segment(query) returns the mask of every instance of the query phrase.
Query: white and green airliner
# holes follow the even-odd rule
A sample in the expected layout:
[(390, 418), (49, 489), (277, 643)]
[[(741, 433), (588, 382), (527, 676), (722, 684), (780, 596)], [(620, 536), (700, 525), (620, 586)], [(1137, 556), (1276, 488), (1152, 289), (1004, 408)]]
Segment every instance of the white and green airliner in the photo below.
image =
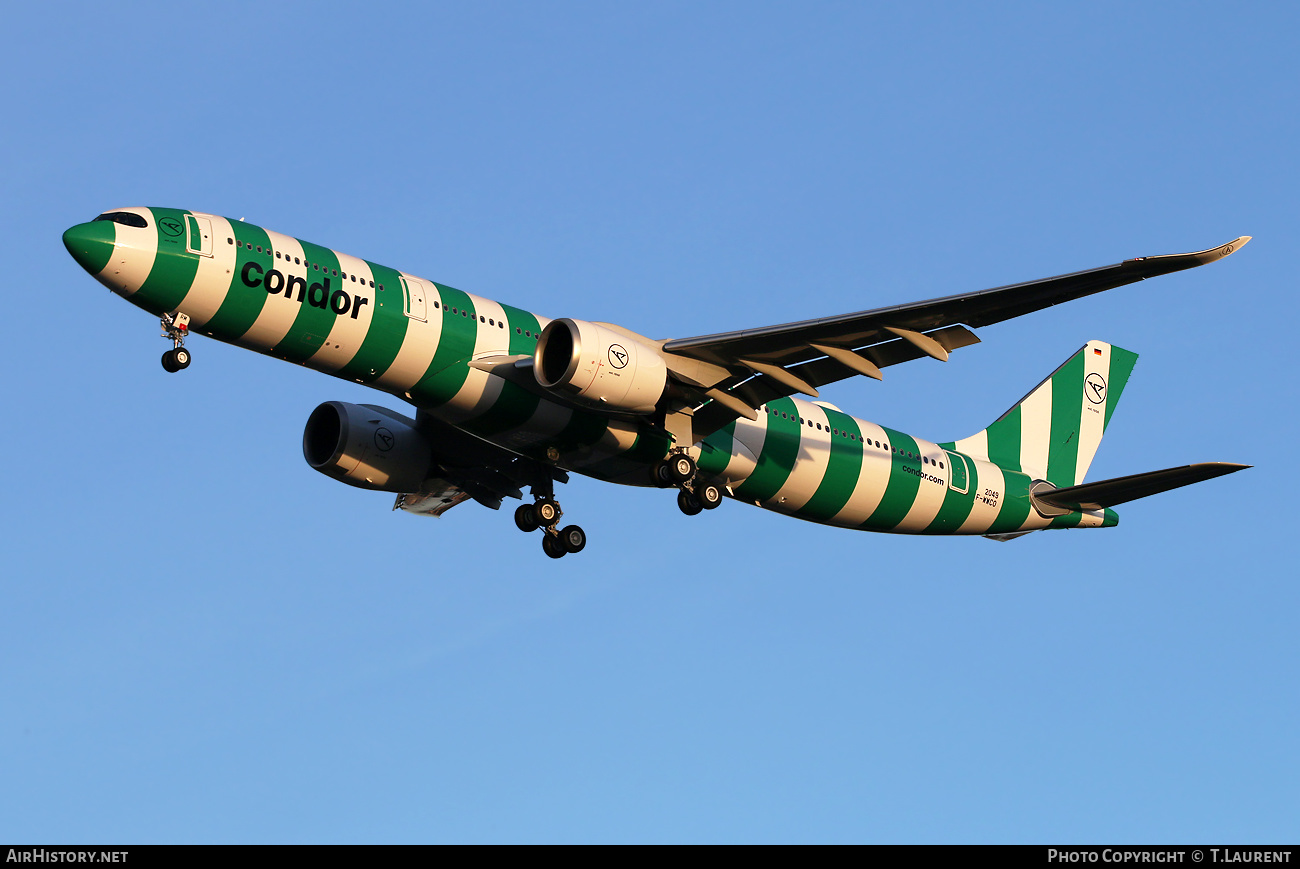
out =
[(514, 513), (521, 531), (543, 530), (543, 550), (554, 559), (584, 549), (587, 535), (576, 525), (563, 526), (553, 487), (575, 473), (626, 485), (676, 487), (679, 509), (692, 515), (718, 507), (725, 497), (814, 522), (877, 532), (980, 535), (1003, 540), (1041, 529), (1114, 526), (1117, 504), (1243, 469), (1244, 465), (1208, 462), (1086, 484), (1084, 478), (1133, 368), (1136, 353), (1091, 340), (989, 427), (957, 442), (935, 443), (851, 415), (818, 399), (818, 387), (859, 374), (881, 380), (886, 367), (926, 356), (940, 359), (979, 340), (972, 330), (1111, 288), (1220, 260), (1250, 241), (1247, 236), (1198, 253), (1138, 258), (1083, 272), (886, 308), (729, 333), (659, 340), (607, 323), (543, 316), (247, 223), (179, 209), (134, 207), (110, 211), (66, 231), (63, 242), (75, 260), (101, 283), (159, 320), (170, 345), (161, 362), (170, 373), (190, 366), (185, 339), (191, 331), (375, 388), (413, 406), (413, 417), (374, 405), (326, 402), (310, 413), (302, 441), (308, 465), (354, 487), (397, 493), (395, 508), (434, 517), (469, 499), (497, 510), (505, 498), (528, 499)]

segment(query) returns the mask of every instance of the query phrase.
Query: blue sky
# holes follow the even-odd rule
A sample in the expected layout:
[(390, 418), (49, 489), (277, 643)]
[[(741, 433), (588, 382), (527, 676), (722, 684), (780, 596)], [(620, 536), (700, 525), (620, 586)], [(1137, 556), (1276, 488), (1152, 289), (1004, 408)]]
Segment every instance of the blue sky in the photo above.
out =
[[(0, 840), (36, 842), (1279, 842), (1300, 833), (1300, 776), (1290, 435), (1295, 432), (1296, 12), (1291, 4), (1000, 4), (366, 4), (72, 5), (17, 6), (4, 69), (4, 226), (10, 274), (0, 347), (7, 378), (0, 635)], [(361, 387), (196, 337), (189, 371), (164, 374), (156, 323), (85, 276), (59, 243), (64, 228), (118, 205), (175, 205), (247, 220), (546, 314), (613, 321), (654, 337), (682, 337), (906, 302), (1256, 236), (1232, 258), (992, 327), (945, 365), (925, 359), (822, 394), (857, 415), (939, 441), (981, 429), (1090, 338), (1142, 354), (1089, 479), (1219, 459), (1255, 469), (1123, 507), (1118, 529), (1035, 534), (1012, 543), (867, 535), (790, 520), (739, 504), (687, 519), (668, 493), (575, 480), (559, 494), (592, 539), (584, 554), (553, 563), (501, 513), (464, 505), (438, 521), (390, 513), (391, 496), (352, 490), (310, 470), (300, 457), (301, 426), (321, 400), (393, 402)]]

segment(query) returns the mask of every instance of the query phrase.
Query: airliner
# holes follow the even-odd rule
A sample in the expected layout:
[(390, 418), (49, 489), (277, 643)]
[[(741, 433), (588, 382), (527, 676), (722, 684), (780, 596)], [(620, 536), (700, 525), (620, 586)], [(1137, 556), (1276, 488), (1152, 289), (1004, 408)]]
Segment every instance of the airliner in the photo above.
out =
[(563, 525), (554, 487), (575, 473), (614, 483), (675, 489), (679, 510), (693, 516), (732, 499), (815, 523), (876, 532), (979, 535), (1002, 541), (1043, 529), (1116, 526), (1116, 505), (1247, 468), (1233, 463), (1200, 463), (1089, 483), (1083, 481), (1138, 357), (1128, 350), (1092, 339), (990, 426), (958, 441), (933, 442), (852, 415), (819, 398), (821, 387), (856, 375), (882, 380), (887, 367), (922, 358), (941, 359), (980, 340), (973, 331), (1073, 299), (1223, 259), (1251, 240), (1249, 235), (1197, 253), (1142, 257), (1066, 275), (850, 314), (696, 337), (653, 339), (619, 325), (568, 318), (553, 319), (241, 221), (180, 209), (134, 207), (111, 210), (65, 231), (62, 241), (76, 262), (110, 290), (160, 320), (166, 372), (184, 371), (192, 358), (185, 339), (196, 333), (375, 388), (408, 405), (406, 411), (327, 400), (308, 415), (302, 454), (312, 468), (348, 485), (396, 494), (394, 509), (435, 517), (468, 500), (499, 510), (506, 497), (521, 500), (513, 519), (522, 532), (542, 532), (542, 549), (552, 559), (583, 550), (588, 537), (579, 525)]

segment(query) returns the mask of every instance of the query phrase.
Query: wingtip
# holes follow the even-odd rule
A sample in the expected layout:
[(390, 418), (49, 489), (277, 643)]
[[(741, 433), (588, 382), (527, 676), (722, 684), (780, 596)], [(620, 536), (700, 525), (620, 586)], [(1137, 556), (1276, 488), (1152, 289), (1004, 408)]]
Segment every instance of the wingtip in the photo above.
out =
[(1227, 462), (1206, 462), (1191, 465), (1202, 473), (1206, 475), (1206, 479), (1233, 473), (1252, 468), (1251, 465)]
[(1127, 262), (1164, 262), (1175, 264), (1175, 270), (1211, 263), (1230, 255), (1252, 240), (1252, 236), (1241, 236), (1221, 245), (1201, 251), (1182, 254), (1142, 257)]
[(1220, 246), (1193, 254), (1201, 264), (1207, 264), (1226, 257), (1238, 250), (1251, 240), (1252, 236), (1241, 236)]

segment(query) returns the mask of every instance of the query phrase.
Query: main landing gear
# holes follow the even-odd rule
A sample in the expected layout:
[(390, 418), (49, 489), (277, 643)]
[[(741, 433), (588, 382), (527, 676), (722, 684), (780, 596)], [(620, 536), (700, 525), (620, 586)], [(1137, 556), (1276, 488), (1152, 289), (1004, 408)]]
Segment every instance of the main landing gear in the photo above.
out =
[(654, 477), (656, 484), (664, 488), (675, 486), (679, 489), (677, 500), (679, 508), (685, 515), (694, 516), (705, 510), (713, 510), (722, 503), (722, 493), (719, 487), (714, 484), (702, 481), (697, 478), (697, 466), (694, 460), (685, 452), (671, 454), (655, 466)]
[(173, 341), (173, 349), (166, 351), (162, 356), (161, 362), (164, 369), (171, 374), (189, 367), (191, 360), (191, 355), (183, 346), (185, 338), (188, 333), (189, 316), (185, 314), (179, 313), (174, 316), (165, 313), (160, 320), (162, 336)]
[(557, 560), (567, 554), (580, 552), (587, 544), (586, 534), (580, 526), (572, 525), (558, 530), (558, 524), (563, 512), (553, 493), (553, 483), (548, 481), (545, 485), (531, 487), (535, 503), (521, 505), (515, 510), (514, 519), (518, 528), (527, 534), (540, 528), (544, 531), (542, 547), (545, 554)]

